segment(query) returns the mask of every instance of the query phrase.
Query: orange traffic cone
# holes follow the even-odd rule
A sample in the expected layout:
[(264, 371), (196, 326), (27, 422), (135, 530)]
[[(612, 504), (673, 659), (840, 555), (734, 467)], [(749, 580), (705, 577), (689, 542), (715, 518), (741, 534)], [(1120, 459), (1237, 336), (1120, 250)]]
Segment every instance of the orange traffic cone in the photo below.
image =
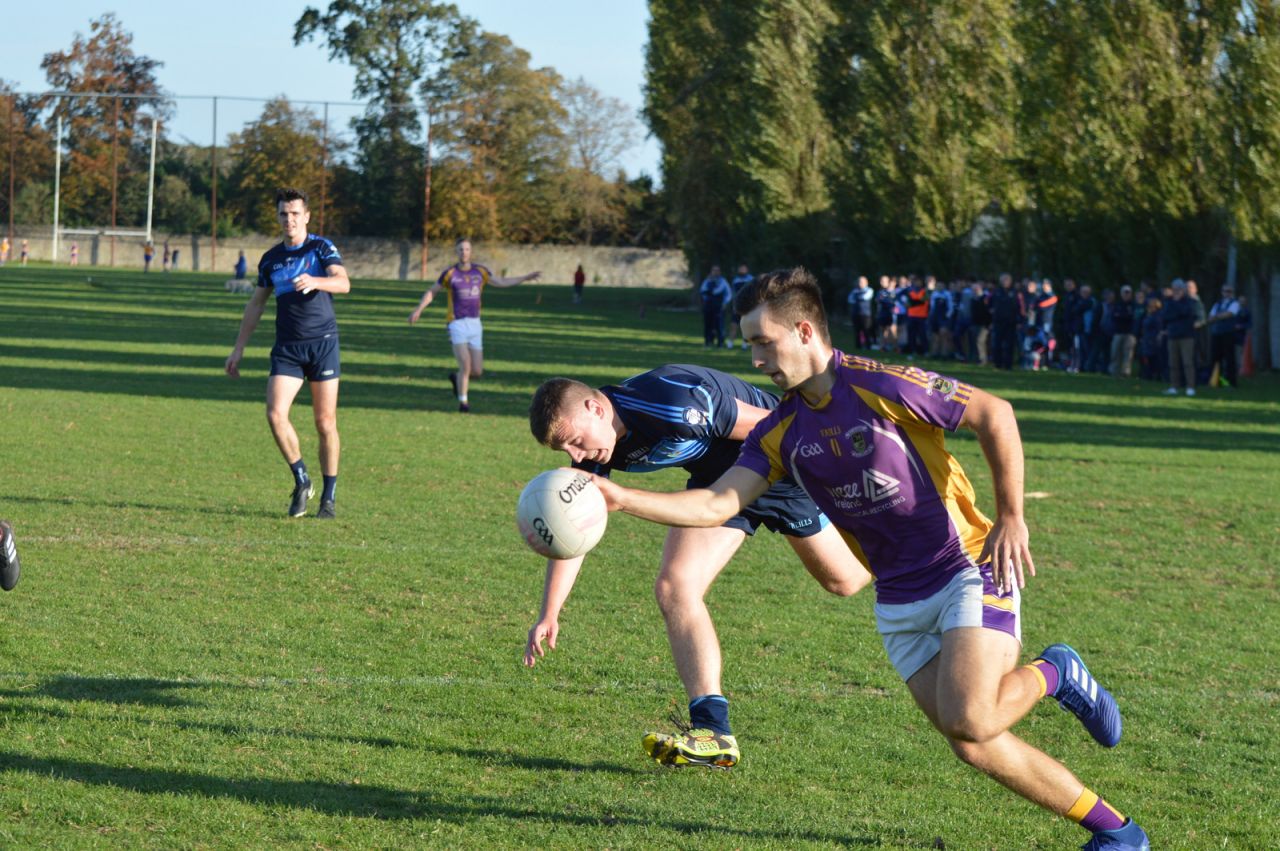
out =
[(1243, 347), (1242, 361), (1240, 373), (1241, 377), (1251, 377), (1254, 373), (1255, 369), (1252, 351), (1252, 346), (1251, 333), (1247, 333)]

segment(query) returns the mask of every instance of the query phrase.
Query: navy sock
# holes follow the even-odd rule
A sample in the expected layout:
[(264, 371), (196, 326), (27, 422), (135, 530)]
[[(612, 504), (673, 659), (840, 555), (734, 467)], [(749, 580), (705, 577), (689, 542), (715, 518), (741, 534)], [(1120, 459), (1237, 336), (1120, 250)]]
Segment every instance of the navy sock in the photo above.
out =
[(700, 696), (691, 701), (689, 705), (690, 723), (693, 728), (707, 728), (720, 735), (731, 735), (731, 729), (729, 723), (729, 705), (727, 700), (724, 696), (716, 694)]
[(289, 465), (295, 479), (295, 485), (301, 485), (305, 484), (310, 481), (304, 461), (300, 458), (299, 460)]
[(323, 489), (321, 497), (322, 501), (331, 501), (335, 500), (335, 495), (337, 476), (323, 475)]

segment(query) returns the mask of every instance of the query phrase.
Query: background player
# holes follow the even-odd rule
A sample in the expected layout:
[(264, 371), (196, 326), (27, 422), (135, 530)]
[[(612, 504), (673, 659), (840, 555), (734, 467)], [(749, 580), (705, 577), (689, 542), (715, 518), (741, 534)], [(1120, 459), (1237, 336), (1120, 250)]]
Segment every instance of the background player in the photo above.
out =
[[(568, 454), (576, 467), (607, 476), (613, 470), (643, 472), (678, 466), (689, 473), (688, 487), (704, 487), (717, 479), (737, 458), (743, 437), (777, 404), (777, 398), (733, 376), (699, 366), (667, 365), (598, 390), (565, 377), (545, 381), (536, 392), (530, 410), (530, 428), (539, 443)], [(796, 484), (785, 477), (757, 500), (714, 529), (669, 529), (655, 588), (677, 670), (689, 698), (690, 729), (677, 736), (649, 732), (642, 741), (648, 753), (663, 764), (733, 766), (741, 755), (729, 724), (729, 707), (721, 686), (721, 653), (714, 626), (703, 597), (743, 541), (761, 525), (784, 534), (808, 571), (831, 593), (851, 596), (871, 579), (813, 503)], [(529, 633), (523, 662), (530, 667), (544, 654), (543, 640), (554, 649), (559, 631), (558, 617), (584, 560), (548, 560), (541, 614)]]
[(314, 496), (314, 488), (301, 455), (298, 437), (290, 421), (290, 408), (305, 379), (310, 385), (315, 425), (318, 433), (323, 487), (317, 518), (334, 518), (340, 447), (336, 416), (340, 369), (338, 331), (331, 294), (350, 292), (350, 282), (336, 247), (328, 239), (308, 233), (309, 213), (306, 194), (296, 189), (281, 189), (276, 196), (277, 213), (284, 240), (266, 252), (259, 263), (257, 287), (246, 306), (236, 343), (226, 362), (226, 373), (237, 378), (244, 349), (260, 319), (268, 297), (276, 295), (276, 341), (271, 353), (271, 368), (267, 388), (267, 415), (272, 434), (293, 475), (294, 487), (288, 511), (290, 517), (304, 516), (308, 499)]
[(480, 318), (481, 299), (484, 287), (488, 284), (500, 287), (508, 287), (536, 279), (541, 275), (538, 271), (522, 276), (512, 277), (496, 277), (486, 267), (471, 263), (472, 246), (468, 239), (458, 239), (455, 245), (458, 262), (444, 270), (435, 284), (429, 288), (409, 317), (410, 324), (415, 324), (439, 291), (445, 290), (448, 297), (447, 329), (458, 366), (449, 376), (461, 412), (469, 412), (468, 392), (470, 379), (480, 377), (483, 372), (483, 334)]
[[(872, 360), (846, 356), (832, 349), (819, 287), (806, 271), (799, 269), (766, 274), (741, 294), (739, 307), (755, 365), (788, 395), (747, 437), (737, 463), (708, 488), (667, 495), (630, 490), (597, 478), (610, 507), (673, 526), (713, 526), (739, 511), (786, 474), (800, 482), (876, 577), (876, 617), (886, 651), (916, 702), (958, 757), (1032, 802), (1081, 824), (1094, 834), (1085, 849), (1148, 849), (1146, 833), (1082, 784), (1066, 767), (1008, 731), (1046, 694), (1077, 716), (1099, 744), (1113, 747), (1121, 737), (1120, 709), (1068, 645), (1054, 644), (1028, 666), (1017, 666), (1020, 649), (1019, 591), (1026, 571), (1034, 574), (1023, 513), (1023, 454), (1016, 421), (1009, 403), (959, 381), (909, 367), (886, 366)], [(977, 511), (973, 489), (959, 464), (943, 447), (943, 430), (973, 429), (992, 472), (997, 511), (994, 523)]]

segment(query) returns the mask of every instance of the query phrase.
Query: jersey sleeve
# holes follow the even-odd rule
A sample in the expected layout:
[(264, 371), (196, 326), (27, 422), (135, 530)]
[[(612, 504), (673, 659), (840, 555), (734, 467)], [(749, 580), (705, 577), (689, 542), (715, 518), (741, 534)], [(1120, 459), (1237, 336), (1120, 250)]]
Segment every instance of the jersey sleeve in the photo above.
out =
[(704, 442), (731, 432), (736, 423), (737, 409), (732, 397), (726, 398), (719, 387), (696, 374), (681, 372), (662, 373), (654, 371), (624, 381), (613, 402), (625, 410), (639, 423), (646, 424), (647, 430), (676, 440)]
[(328, 269), (329, 267), (342, 264), (342, 259), (340, 254), (333, 242), (327, 239), (321, 239), (316, 254), (318, 261), (323, 268)]
[(455, 267), (451, 266), (442, 271), (442, 272), (438, 278), (436, 284), (443, 288), (447, 288)]
[(973, 386), (950, 377), (908, 366), (884, 365), (855, 358), (846, 358), (844, 366), (849, 369), (855, 389), (866, 402), (889, 419), (903, 425), (926, 425), (956, 431), (973, 392)]
[(783, 465), (781, 454), (781, 441), (785, 428), (785, 422), (780, 419), (776, 410), (755, 426), (744, 441), (735, 465), (743, 467), (766, 479), (771, 485), (783, 477), (787, 472)]
[(266, 272), (264, 263), (260, 263), (258, 267), (257, 282), (257, 286), (263, 288), (273, 288), (274, 285)]

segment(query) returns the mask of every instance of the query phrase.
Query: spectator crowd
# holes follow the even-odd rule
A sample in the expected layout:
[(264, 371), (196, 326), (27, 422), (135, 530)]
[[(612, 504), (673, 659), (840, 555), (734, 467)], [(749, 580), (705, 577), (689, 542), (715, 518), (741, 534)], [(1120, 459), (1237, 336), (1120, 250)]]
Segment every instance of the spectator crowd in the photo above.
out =
[(1239, 376), (1246, 336), (1253, 322), (1245, 297), (1235, 295), (1232, 286), (1223, 286), (1221, 297), (1208, 309), (1200, 299), (1196, 281), (1176, 279), (1159, 290), (1148, 282), (1097, 291), (1068, 277), (1057, 288), (1051, 280), (1024, 278), (1016, 284), (1012, 275), (1002, 274), (996, 283), (964, 278), (944, 283), (929, 275), (881, 276), (874, 290), (865, 277), (859, 277), (847, 297), (848, 317), (860, 349), (924, 358), (952, 359), (1007, 369), (1044, 370), (1054, 368), (1074, 373), (1091, 372), (1167, 383), (1166, 394), (1195, 395), (1195, 387), (1213, 381), (1234, 388)]

